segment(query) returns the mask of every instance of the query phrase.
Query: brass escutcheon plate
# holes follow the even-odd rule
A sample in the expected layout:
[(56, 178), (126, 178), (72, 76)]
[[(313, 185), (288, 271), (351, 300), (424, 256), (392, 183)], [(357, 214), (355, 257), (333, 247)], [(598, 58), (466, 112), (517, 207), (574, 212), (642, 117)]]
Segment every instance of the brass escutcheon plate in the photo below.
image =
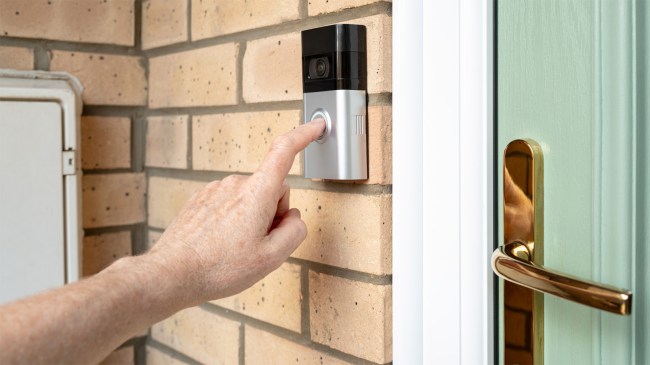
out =
[[(533, 140), (514, 140), (505, 148), (503, 160), (503, 199), (504, 245), (513, 242), (520, 242), (524, 244), (517, 248), (515, 254), (522, 259), (543, 265), (543, 158), (541, 147)], [(543, 294), (505, 280), (503, 280), (503, 296), (504, 364), (543, 364)]]

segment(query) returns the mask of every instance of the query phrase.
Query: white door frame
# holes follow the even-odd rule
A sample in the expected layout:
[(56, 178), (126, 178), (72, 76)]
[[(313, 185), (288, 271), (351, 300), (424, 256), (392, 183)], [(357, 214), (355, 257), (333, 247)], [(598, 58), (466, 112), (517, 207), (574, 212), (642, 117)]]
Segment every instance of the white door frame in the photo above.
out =
[(393, 356), (395, 365), (418, 364), (469, 364), (492, 363), (494, 359), (492, 276), (490, 265), (493, 231), (493, 56), (493, 2), (489, 0), (432, 1), (428, 0), (403, 1), (395, 0), (393, 7), (393, 312)]

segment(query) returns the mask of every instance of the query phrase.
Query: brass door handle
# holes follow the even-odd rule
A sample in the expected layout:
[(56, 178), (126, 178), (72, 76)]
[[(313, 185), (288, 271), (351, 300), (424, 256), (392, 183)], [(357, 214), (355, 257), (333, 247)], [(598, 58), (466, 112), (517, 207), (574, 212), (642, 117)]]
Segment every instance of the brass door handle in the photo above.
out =
[(531, 261), (527, 246), (520, 242), (516, 241), (507, 244), (496, 249), (492, 256), (492, 267), (495, 273), (504, 279), (533, 290), (550, 294), (598, 309), (621, 315), (627, 315), (631, 314), (632, 292), (627, 290), (582, 279), (546, 268)]
[[(543, 185), (543, 155), (541, 147), (534, 140), (516, 140), (508, 144), (504, 153), (504, 168), (503, 172), (504, 190), (504, 245), (496, 249), (492, 256), (492, 268), (497, 275), (512, 283), (537, 291), (550, 294), (598, 309), (622, 315), (629, 315), (631, 311), (632, 293), (627, 290), (578, 278), (544, 267)], [(509, 295), (507, 286), (504, 294)]]
[[(632, 293), (627, 290), (582, 279), (544, 267), (545, 248), (544, 241), (544, 159), (542, 147), (532, 139), (520, 139), (510, 142), (506, 147), (503, 157), (503, 245), (497, 248), (492, 255), (492, 267), (495, 274), (504, 279), (501, 289), (502, 296), (504, 357), (507, 363), (522, 363), (543, 364), (544, 350), (544, 294), (550, 294), (594, 308), (621, 315), (631, 315)], [(554, 241), (553, 250), (563, 249), (562, 242)], [(558, 251), (546, 253), (560, 254)]]

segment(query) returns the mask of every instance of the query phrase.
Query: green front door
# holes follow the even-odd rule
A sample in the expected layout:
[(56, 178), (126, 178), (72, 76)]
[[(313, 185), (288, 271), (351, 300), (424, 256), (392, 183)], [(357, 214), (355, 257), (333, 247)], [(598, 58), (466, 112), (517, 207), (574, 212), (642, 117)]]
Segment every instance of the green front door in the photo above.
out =
[[(527, 137), (538, 142), (544, 155), (544, 266), (595, 281), (630, 289), (634, 293), (631, 316), (621, 316), (600, 311), (549, 295), (544, 296), (543, 358), (545, 364), (650, 364), (650, 319), (648, 315), (650, 288), (650, 166), (649, 87), (650, 7), (644, 1), (622, 0), (498, 0), (496, 5), (497, 101), (497, 131), (499, 156), (510, 141)], [(502, 160), (497, 168), (499, 179), (499, 203), (503, 198)], [(503, 363), (505, 342), (501, 327), (499, 361)]]

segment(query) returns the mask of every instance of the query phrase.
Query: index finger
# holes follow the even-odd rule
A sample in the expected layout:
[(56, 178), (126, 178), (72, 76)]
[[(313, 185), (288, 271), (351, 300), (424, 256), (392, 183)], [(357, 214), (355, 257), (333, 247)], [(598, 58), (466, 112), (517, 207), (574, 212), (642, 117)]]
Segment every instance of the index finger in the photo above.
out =
[(276, 138), (273, 143), (271, 148), (260, 166), (252, 176), (253, 179), (262, 179), (261, 186), (267, 186), (274, 191), (279, 191), (292, 165), (296, 155), (319, 137), (323, 132), (325, 128), (325, 121), (322, 119), (317, 119), (308, 122), (289, 132)]

